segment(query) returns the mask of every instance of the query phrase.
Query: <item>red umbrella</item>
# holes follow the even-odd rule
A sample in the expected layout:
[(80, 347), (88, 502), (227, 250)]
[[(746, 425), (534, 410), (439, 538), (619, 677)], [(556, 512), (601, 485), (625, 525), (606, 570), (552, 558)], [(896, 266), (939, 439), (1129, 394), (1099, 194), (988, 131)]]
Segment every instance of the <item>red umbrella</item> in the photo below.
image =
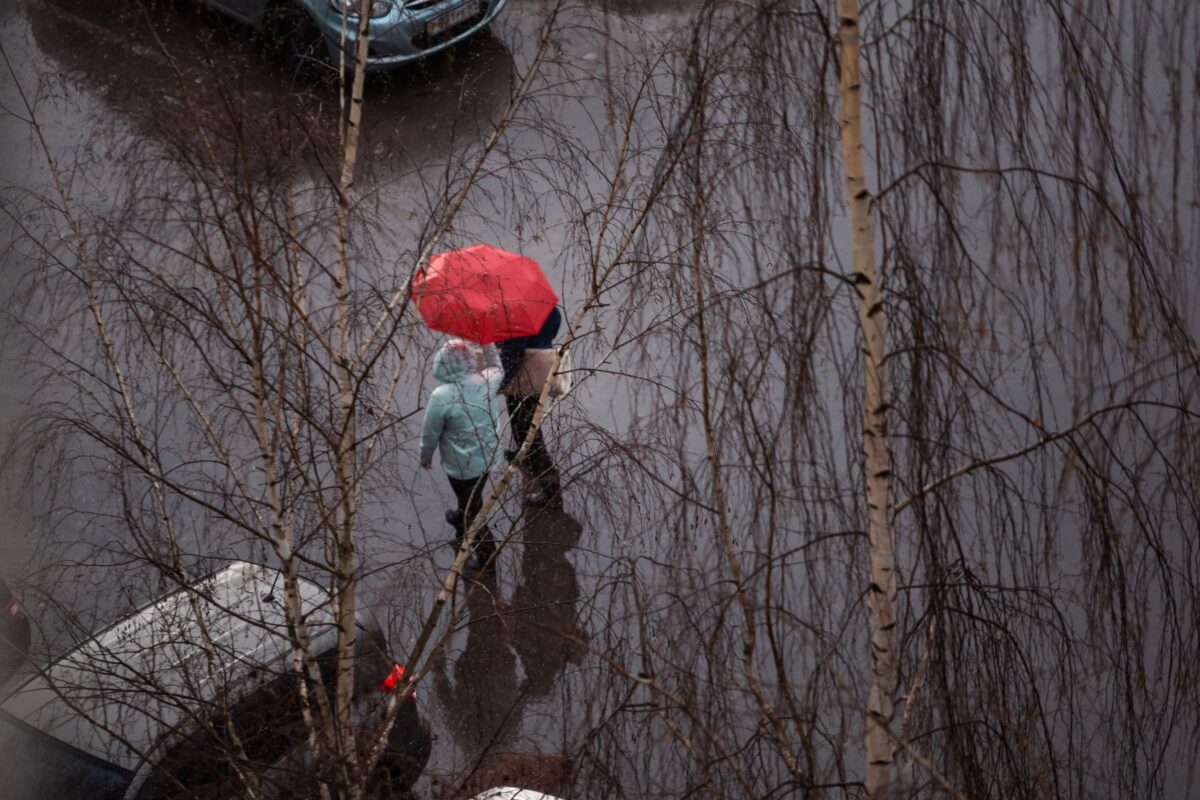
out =
[(531, 259), (487, 245), (475, 246), (434, 255), (425, 268), (419, 271), (412, 283), (412, 297), (427, 325), (432, 329), (484, 344), (535, 334), (539, 331), (559, 300), (536, 262)]

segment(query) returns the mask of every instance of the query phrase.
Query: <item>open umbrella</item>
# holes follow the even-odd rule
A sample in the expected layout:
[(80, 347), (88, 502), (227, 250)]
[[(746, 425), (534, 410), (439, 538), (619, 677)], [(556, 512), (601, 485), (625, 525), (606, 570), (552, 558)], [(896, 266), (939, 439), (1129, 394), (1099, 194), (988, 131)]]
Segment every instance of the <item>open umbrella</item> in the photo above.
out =
[(425, 268), (419, 271), (412, 283), (412, 297), (427, 325), (432, 329), (484, 344), (535, 334), (539, 331), (557, 303), (557, 297), (536, 262), (531, 259), (488, 245), (475, 246), (434, 255)]

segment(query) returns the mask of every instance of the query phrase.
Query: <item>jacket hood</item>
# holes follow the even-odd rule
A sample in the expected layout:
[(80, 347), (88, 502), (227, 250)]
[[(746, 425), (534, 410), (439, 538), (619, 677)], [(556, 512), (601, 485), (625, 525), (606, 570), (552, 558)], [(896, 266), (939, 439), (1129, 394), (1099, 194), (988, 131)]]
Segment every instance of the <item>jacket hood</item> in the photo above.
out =
[(463, 339), (454, 339), (445, 343), (436, 353), (433, 360), (432, 374), (434, 378), (444, 383), (457, 383), (472, 373), (476, 372), (476, 347)]

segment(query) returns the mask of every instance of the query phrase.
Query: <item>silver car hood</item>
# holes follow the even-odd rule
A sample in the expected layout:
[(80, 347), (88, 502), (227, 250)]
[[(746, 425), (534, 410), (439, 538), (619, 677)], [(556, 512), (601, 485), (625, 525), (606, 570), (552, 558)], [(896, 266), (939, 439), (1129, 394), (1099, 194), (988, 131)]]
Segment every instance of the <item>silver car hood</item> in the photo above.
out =
[[(239, 561), (190, 588), (173, 593), (89, 639), (14, 691), (0, 709), (65, 743), (127, 769), (135, 769), (163, 737), (214, 702), (232, 702), (289, 668), (291, 647), (287, 635), (282, 574), (276, 569)], [(320, 640), (333, 635), (328, 596), (315, 582), (300, 580), (302, 611)]]

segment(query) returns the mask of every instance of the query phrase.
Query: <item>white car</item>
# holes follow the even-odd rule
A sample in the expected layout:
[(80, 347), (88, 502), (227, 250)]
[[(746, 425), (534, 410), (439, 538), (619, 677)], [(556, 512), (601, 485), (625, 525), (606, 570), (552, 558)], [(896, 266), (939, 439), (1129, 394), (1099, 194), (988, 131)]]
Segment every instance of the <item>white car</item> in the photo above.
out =
[(495, 787), (470, 798), (470, 800), (564, 800), (555, 796), (532, 790), (513, 787)]
[[(193, 797), (229, 797), (241, 791), (244, 773), (257, 776), (264, 796), (304, 797), (312, 765), (287, 632), (281, 572), (241, 561), (186, 589), (180, 589), (94, 636), (22, 684), (0, 704), (0, 767), (6, 800), (91, 800)], [(393, 666), (377, 622), (363, 614), (356, 646), (356, 715), (361, 721), (382, 714)], [(401, 707), (379, 776), (396, 790), (410, 786), (424, 768), (430, 753), (430, 734), (411, 699)], [(318, 584), (300, 580), (301, 601), (324, 682), (333, 678), (336, 636), (328, 595)]]

